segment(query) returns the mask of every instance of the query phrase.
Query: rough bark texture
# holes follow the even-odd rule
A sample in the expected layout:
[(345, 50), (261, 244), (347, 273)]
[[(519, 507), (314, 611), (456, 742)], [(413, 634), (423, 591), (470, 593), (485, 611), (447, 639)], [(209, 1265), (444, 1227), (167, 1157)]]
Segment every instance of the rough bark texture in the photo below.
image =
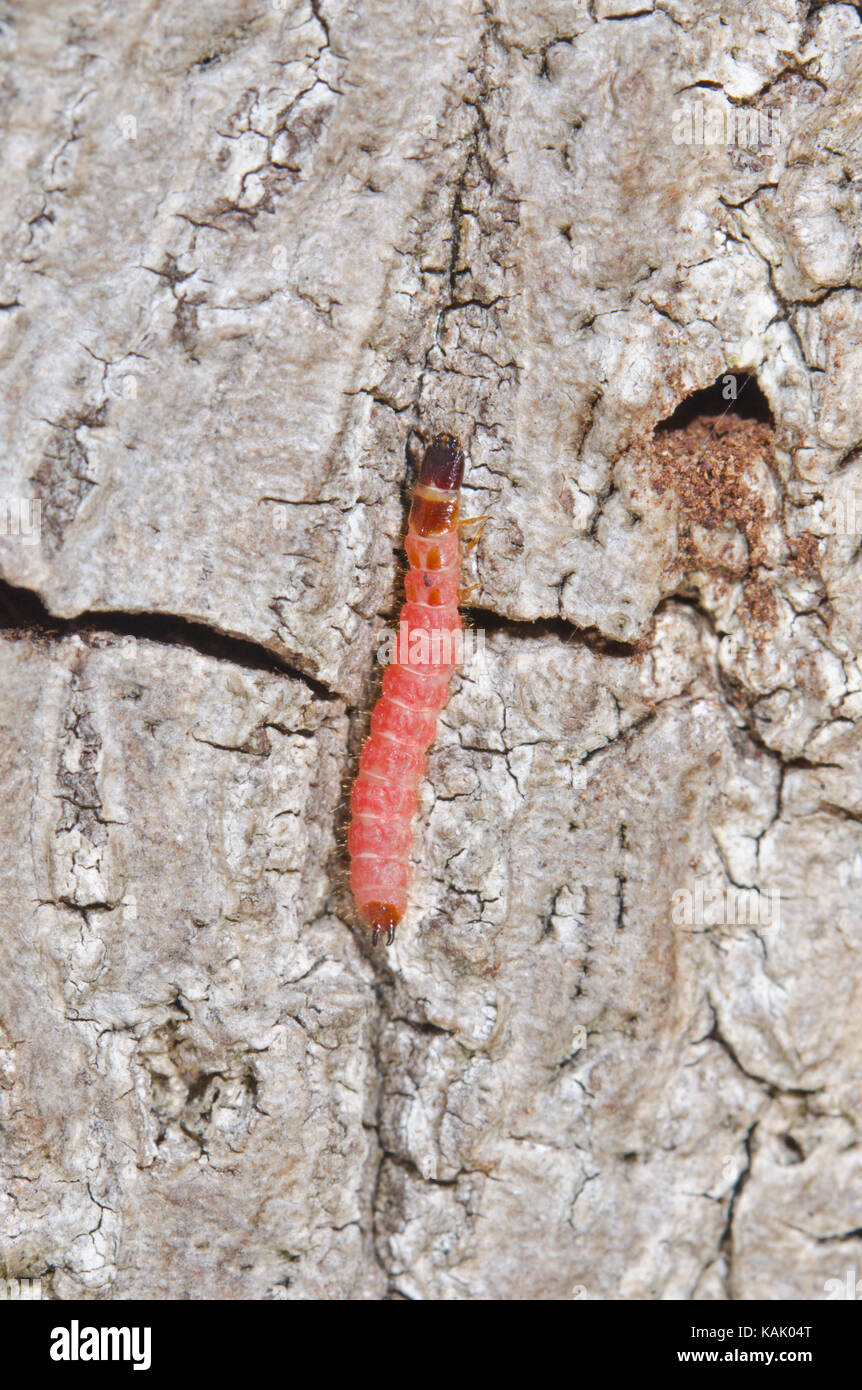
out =
[[(0, 7), (5, 195), (0, 209), (4, 515), (0, 845), (0, 1255), (8, 1275), (38, 1275), (55, 1297), (816, 1299), (860, 1262), (862, 1046), (858, 895), (862, 874), (862, 556), (862, 266), (860, 247), (862, 29), (854, 6), (785, 0), (361, 0), (205, 0), (202, 4), (35, 0)], [(398, 552), (418, 430), (457, 429), (470, 451), (465, 510), (490, 517), (470, 567), (486, 654), (456, 678), (424, 786), (411, 907), (392, 950), (372, 953), (346, 895), (341, 804), (374, 694), (378, 633), (399, 606)], [(693, 418), (652, 436), (685, 399), (729, 374), (769, 404), (724, 429)], [(703, 122), (751, 115), (780, 120), (778, 139), (708, 139)], [(733, 902), (744, 887), (781, 909), (737, 925), (696, 902)], [(14, 533), (24, 499), (41, 502), (41, 536)]]

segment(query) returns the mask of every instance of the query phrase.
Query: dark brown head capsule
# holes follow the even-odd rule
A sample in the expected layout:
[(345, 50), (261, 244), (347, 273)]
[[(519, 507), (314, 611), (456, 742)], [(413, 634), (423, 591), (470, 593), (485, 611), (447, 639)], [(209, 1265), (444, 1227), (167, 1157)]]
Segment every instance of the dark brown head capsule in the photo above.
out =
[(434, 436), (426, 449), (419, 472), (418, 484), (432, 487), (446, 491), (458, 491), (462, 485), (464, 470), (464, 455), (457, 437), (449, 434), (441, 434)]
[(458, 496), (464, 473), (464, 455), (457, 437), (447, 434), (440, 434), (433, 437), (424, 454), (413, 498), (410, 514), (410, 526), (416, 534), (425, 537), (443, 534), (454, 526), (457, 518)]

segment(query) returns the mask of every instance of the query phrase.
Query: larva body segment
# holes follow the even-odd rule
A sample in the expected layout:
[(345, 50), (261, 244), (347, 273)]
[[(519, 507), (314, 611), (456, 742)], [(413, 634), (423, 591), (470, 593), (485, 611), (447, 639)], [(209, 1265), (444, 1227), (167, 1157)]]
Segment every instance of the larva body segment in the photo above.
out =
[(457, 438), (438, 434), (426, 449), (412, 501), (405, 547), (410, 568), (405, 579), (405, 602), (401, 610), (396, 660), (384, 672), (381, 695), (372, 714), (370, 734), (361, 753), (359, 770), (351, 795), (351, 822), (348, 832), (351, 889), (360, 914), (373, 930), (374, 944), (384, 929), (391, 944), (395, 927), (406, 910), (413, 817), (417, 808), (416, 788), (425, 766), (426, 751), (435, 738), (438, 715), (447, 701), (450, 677), (455, 667), (456, 636), (462, 626), (457, 607), (461, 556), (458, 532), (458, 500), (465, 460)]

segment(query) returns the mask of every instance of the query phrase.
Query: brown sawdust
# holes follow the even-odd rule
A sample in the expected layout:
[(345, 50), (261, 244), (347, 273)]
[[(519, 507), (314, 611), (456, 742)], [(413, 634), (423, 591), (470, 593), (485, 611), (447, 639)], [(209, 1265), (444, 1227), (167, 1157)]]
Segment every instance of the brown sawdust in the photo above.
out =
[[(753, 573), (766, 559), (764, 529), (767, 518), (764, 498), (758, 493), (758, 475), (775, 467), (773, 432), (770, 424), (729, 413), (721, 416), (699, 416), (682, 428), (656, 431), (648, 442), (646, 451), (651, 485), (657, 493), (671, 492), (678, 508), (678, 551), (671, 565), (679, 564), (687, 571), (699, 570), (724, 579), (739, 580), (747, 577), (743, 590), (746, 608), (745, 623), (760, 640), (777, 624), (778, 608), (771, 586)], [(734, 527), (746, 540), (748, 555), (742, 566), (704, 551), (694, 529), (699, 526), (709, 530), (724, 526)], [(814, 559), (811, 544), (799, 541), (794, 564), (811, 565)]]
[(794, 573), (801, 576), (806, 576), (819, 572), (820, 560), (820, 539), (811, 532), (806, 531), (788, 542), (793, 554), (792, 558), (788, 563), (788, 568)]
[(749, 549), (749, 568), (762, 562), (764, 557), (763, 538), (766, 505), (753, 486), (753, 476), (758, 463), (771, 468), (775, 461), (772, 432), (768, 424), (730, 415), (714, 417), (700, 416), (680, 430), (657, 431), (651, 442), (650, 474), (653, 487), (658, 493), (672, 490), (681, 512), (679, 559), (685, 568), (714, 567), (698, 548), (691, 526), (696, 523), (709, 529), (728, 524), (742, 532)]

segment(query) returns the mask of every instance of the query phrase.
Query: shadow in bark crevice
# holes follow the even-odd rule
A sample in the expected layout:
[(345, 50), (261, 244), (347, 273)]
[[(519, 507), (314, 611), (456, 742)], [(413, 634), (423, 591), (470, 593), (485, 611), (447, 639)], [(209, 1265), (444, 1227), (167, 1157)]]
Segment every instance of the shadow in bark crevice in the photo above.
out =
[(147, 612), (136, 613), (119, 611), (87, 612), (72, 618), (59, 618), (51, 612), (35, 592), (0, 581), (0, 635), (15, 639), (29, 639), (37, 645), (54, 642), (74, 634), (96, 643), (107, 638), (125, 639), (129, 637), (192, 651), (248, 669), (288, 676), (304, 683), (317, 698), (332, 701), (340, 698), (316, 678), (297, 668), (261, 644), (246, 638), (234, 636), (200, 622), (172, 615)]

